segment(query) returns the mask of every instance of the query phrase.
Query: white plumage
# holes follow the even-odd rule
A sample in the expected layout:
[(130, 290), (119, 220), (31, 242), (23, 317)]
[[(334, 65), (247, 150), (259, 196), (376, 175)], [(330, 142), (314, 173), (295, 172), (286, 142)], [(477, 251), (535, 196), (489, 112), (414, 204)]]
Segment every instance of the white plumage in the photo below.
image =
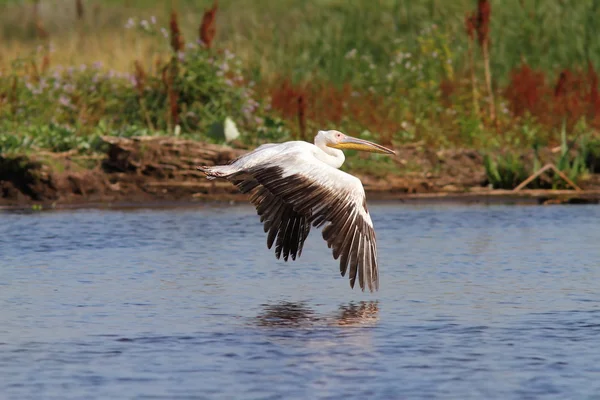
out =
[(313, 144), (301, 141), (295, 141), (278, 144), (266, 144), (226, 165), (199, 167), (209, 179), (224, 178), (232, 182), (244, 193), (251, 193), (251, 201), (255, 206), (267, 233), (267, 247), (276, 244), (276, 258), (282, 256), (287, 262), (289, 255), (293, 259), (301, 255), (302, 248), (311, 226), (324, 227), (322, 233), (333, 253), (335, 259), (340, 258), (340, 271), (343, 277), (349, 269), (350, 284), (353, 288), (357, 277), (361, 289), (378, 290), (379, 279), (375, 235), (372, 221), (367, 208), (364, 189), (359, 179), (338, 169), (343, 163), (345, 158), (341, 148), (393, 154), (392, 150), (376, 144), (347, 136), (337, 131), (319, 131)]

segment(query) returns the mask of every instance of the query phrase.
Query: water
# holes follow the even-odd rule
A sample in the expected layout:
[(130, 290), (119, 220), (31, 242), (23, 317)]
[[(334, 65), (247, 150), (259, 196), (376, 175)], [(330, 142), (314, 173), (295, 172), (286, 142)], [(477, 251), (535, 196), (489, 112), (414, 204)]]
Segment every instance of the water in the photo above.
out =
[(143, 399), (224, 398), (290, 399), (294, 398), (375, 399), (408, 398), (500, 399), (525, 398), (600, 398), (600, 207), (594, 206), (515, 207), (415, 206), (372, 204), (370, 208), (377, 230), (382, 289), (374, 295), (350, 289), (317, 231), (312, 231), (300, 260), (289, 264), (274, 259), (253, 209), (249, 207), (199, 207), (195, 209), (48, 212), (32, 214), (5, 213), (0, 215), (0, 398), (28, 399), (131, 398)]

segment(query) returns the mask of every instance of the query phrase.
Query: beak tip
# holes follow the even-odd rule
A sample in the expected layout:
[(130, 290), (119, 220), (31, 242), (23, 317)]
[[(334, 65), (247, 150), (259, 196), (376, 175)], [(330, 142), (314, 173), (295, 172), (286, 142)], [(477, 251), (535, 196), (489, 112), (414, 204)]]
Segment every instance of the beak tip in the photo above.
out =
[(342, 139), (341, 143), (337, 144), (336, 148), (345, 149), (353, 149), (370, 152), (388, 154), (392, 155), (396, 155), (395, 151), (378, 144), (362, 139), (347, 136)]

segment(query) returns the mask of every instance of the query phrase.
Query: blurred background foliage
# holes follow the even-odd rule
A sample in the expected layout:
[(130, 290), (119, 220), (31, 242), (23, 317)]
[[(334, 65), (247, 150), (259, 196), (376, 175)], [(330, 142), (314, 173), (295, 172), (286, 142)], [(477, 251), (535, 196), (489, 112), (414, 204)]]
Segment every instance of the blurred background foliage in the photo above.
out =
[(516, 155), (500, 155), (570, 145), (568, 155), (554, 160), (571, 169), (578, 156), (584, 167), (575, 167), (577, 178), (593, 171), (592, 160), (598, 159), (600, 116), (597, 69), (600, 64), (599, 1), (525, 0), (309, 0), (222, 0), (218, 2), (191, 0), (165, 1), (121, 0), (4, 0), (0, 4), (0, 153), (40, 149), (94, 151), (101, 135), (174, 135), (214, 141), (207, 133), (216, 124), (231, 116), (241, 132), (240, 143), (251, 147), (262, 142), (299, 138), (310, 140), (317, 129), (334, 128), (392, 146), (418, 142), (434, 148), (469, 147), (485, 152), (488, 177), (494, 187), (509, 187), (536, 168), (534, 156), (523, 161)]

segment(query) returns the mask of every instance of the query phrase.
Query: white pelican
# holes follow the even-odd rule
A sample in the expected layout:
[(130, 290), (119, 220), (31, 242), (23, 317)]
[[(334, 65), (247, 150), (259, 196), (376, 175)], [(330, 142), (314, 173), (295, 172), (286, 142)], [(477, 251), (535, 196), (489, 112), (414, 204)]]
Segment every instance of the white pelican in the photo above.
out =
[(367, 209), (365, 192), (361, 182), (358, 178), (339, 170), (345, 159), (342, 149), (350, 149), (389, 154), (395, 154), (393, 150), (368, 141), (351, 137), (335, 130), (319, 131), (314, 140), (314, 145), (303, 141), (292, 141), (279, 144), (265, 144), (225, 165), (217, 166), (201, 166), (197, 168), (206, 174), (208, 179), (223, 178), (233, 183), (244, 193), (252, 192), (251, 199), (264, 226), (264, 232), (268, 232), (267, 245), (269, 249), (276, 243), (275, 254), (278, 260), (283, 252), (283, 259), (287, 261), (289, 255), (294, 260), (301, 255), (302, 248), (312, 226), (317, 227), (323, 226), (322, 235), (333, 252), (334, 259), (340, 258), (340, 272), (344, 277), (349, 267), (350, 285), (353, 289), (357, 276), (362, 290), (367, 286), (371, 292), (378, 289), (378, 275), (376, 242), (373, 224)]

